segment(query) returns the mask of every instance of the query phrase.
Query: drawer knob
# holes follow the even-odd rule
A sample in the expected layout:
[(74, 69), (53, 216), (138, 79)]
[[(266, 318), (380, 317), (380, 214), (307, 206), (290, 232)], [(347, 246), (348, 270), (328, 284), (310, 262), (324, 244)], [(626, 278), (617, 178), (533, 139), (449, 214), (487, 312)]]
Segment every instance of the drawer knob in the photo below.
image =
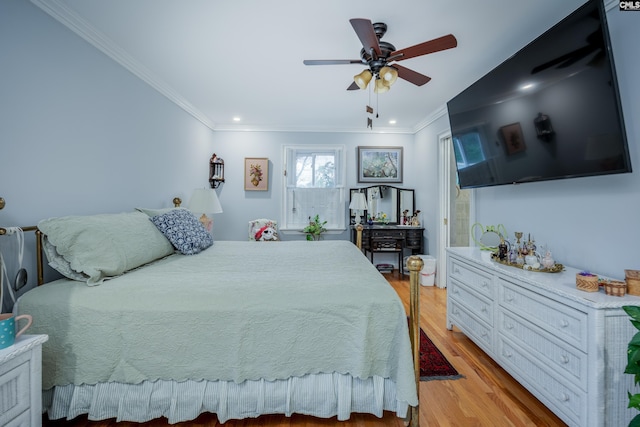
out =
[(562, 355), (560, 359), (561, 361), (561, 363), (565, 364), (569, 363), (569, 359), (570, 360), (568, 356), (566, 355)]
[(511, 295), (507, 295), (505, 298), (507, 302), (512, 302), (514, 301), (514, 297)]
[(481, 308), (481, 311), (486, 313), (487, 312), (487, 308), (488, 307), (484, 306)]
[(481, 335), (483, 336), (481, 337), (487, 338), (488, 336), (488, 332), (484, 331)]
[(514, 326), (512, 323), (507, 323), (506, 325), (506, 329), (511, 330), (515, 327)]
[(512, 357), (512, 353), (506, 350), (503, 351), (503, 356), (508, 357), (506, 358), (510, 358)]
[(485, 281), (484, 280), (481, 284), (482, 287), (486, 288), (488, 287), (488, 283)]
[(570, 396), (568, 394), (564, 393), (562, 393), (560, 397), (560, 399), (562, 402), (566, 402), (570, 400)]
[(454, 268), (454, 273), (456, 274), (460, 274), (460, 270), (458, 268)]
[(569, 326), (569, 322), (565, 319), (562, 319), (561, 324), (560, 324), (562, 328), (565, 328)]

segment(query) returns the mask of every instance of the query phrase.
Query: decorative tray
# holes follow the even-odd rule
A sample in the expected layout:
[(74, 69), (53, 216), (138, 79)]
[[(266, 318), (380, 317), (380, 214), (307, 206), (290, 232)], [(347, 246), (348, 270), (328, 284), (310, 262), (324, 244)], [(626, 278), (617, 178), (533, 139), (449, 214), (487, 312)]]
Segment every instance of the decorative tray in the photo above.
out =
[(551, 273), (558, 273), (564, 271), (564, 267), (562, 264), (556, 263), (551, 267), (549, 268), (542, 267), (538, 268), (534, 268), (529, 265), (521, 265), (498, 259), (498, 254), (499, 253), (495, 252), (491, 254), (491, 259), (496, 262), (501, 264), (528, 271), (540, 272)]

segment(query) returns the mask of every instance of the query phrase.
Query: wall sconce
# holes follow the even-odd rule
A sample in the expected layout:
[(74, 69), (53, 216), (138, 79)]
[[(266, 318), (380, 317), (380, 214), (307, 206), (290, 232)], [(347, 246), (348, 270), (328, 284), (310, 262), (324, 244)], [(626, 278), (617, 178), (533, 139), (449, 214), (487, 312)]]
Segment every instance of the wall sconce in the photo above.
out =
[(224, 161), (220, 158), (214, 153), (210, 160), (210, 168), (209, 179), (210, 187), (214, 189), (219, 187), (221, 183), (225, 182), (224, 175)]
[(537, 117), (534, 120), (534, 124), (538, 138), (544, 140), (542, 141), (548, 142), (552, 140), (555, 133), (552, 127), (551, 122), (549, 116), (539, 113)]

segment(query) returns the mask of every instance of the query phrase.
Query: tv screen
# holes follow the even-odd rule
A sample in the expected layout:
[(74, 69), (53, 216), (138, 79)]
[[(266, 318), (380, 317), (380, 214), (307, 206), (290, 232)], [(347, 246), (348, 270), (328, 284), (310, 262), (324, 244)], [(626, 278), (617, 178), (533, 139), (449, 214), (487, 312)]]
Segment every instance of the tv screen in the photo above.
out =
[(460, 187), (469, 188), (608, 174), (631, 172), (631, 167), (609, 40), (605, 12), (598, 0), (590, 0), (585, 4), (447, 103)]

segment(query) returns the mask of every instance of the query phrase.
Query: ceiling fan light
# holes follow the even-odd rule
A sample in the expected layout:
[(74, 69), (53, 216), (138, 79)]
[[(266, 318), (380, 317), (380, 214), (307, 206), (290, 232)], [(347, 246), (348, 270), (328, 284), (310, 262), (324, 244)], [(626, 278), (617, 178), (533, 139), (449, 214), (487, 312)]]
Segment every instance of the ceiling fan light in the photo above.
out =
[(390, 87), (386, 84), (384, 80), (380, 78), (375, 81), (374, 93), (384, 93), (388, 91), (389, 91)]
[(362, 89), (366, 89), (369, 83), (372, 78), (372, 73), (367, 68), (360, 73), (354, 76), (354, 81), (359, 88)]
[(393, 85), (396, 81), (398, 77), (398, 74), (397, 70), (391, 67), (387, 66), (381, 68), (380, 73), (379, 73), (382, 80), (384, 81), (385, 85), (389, 86)]

